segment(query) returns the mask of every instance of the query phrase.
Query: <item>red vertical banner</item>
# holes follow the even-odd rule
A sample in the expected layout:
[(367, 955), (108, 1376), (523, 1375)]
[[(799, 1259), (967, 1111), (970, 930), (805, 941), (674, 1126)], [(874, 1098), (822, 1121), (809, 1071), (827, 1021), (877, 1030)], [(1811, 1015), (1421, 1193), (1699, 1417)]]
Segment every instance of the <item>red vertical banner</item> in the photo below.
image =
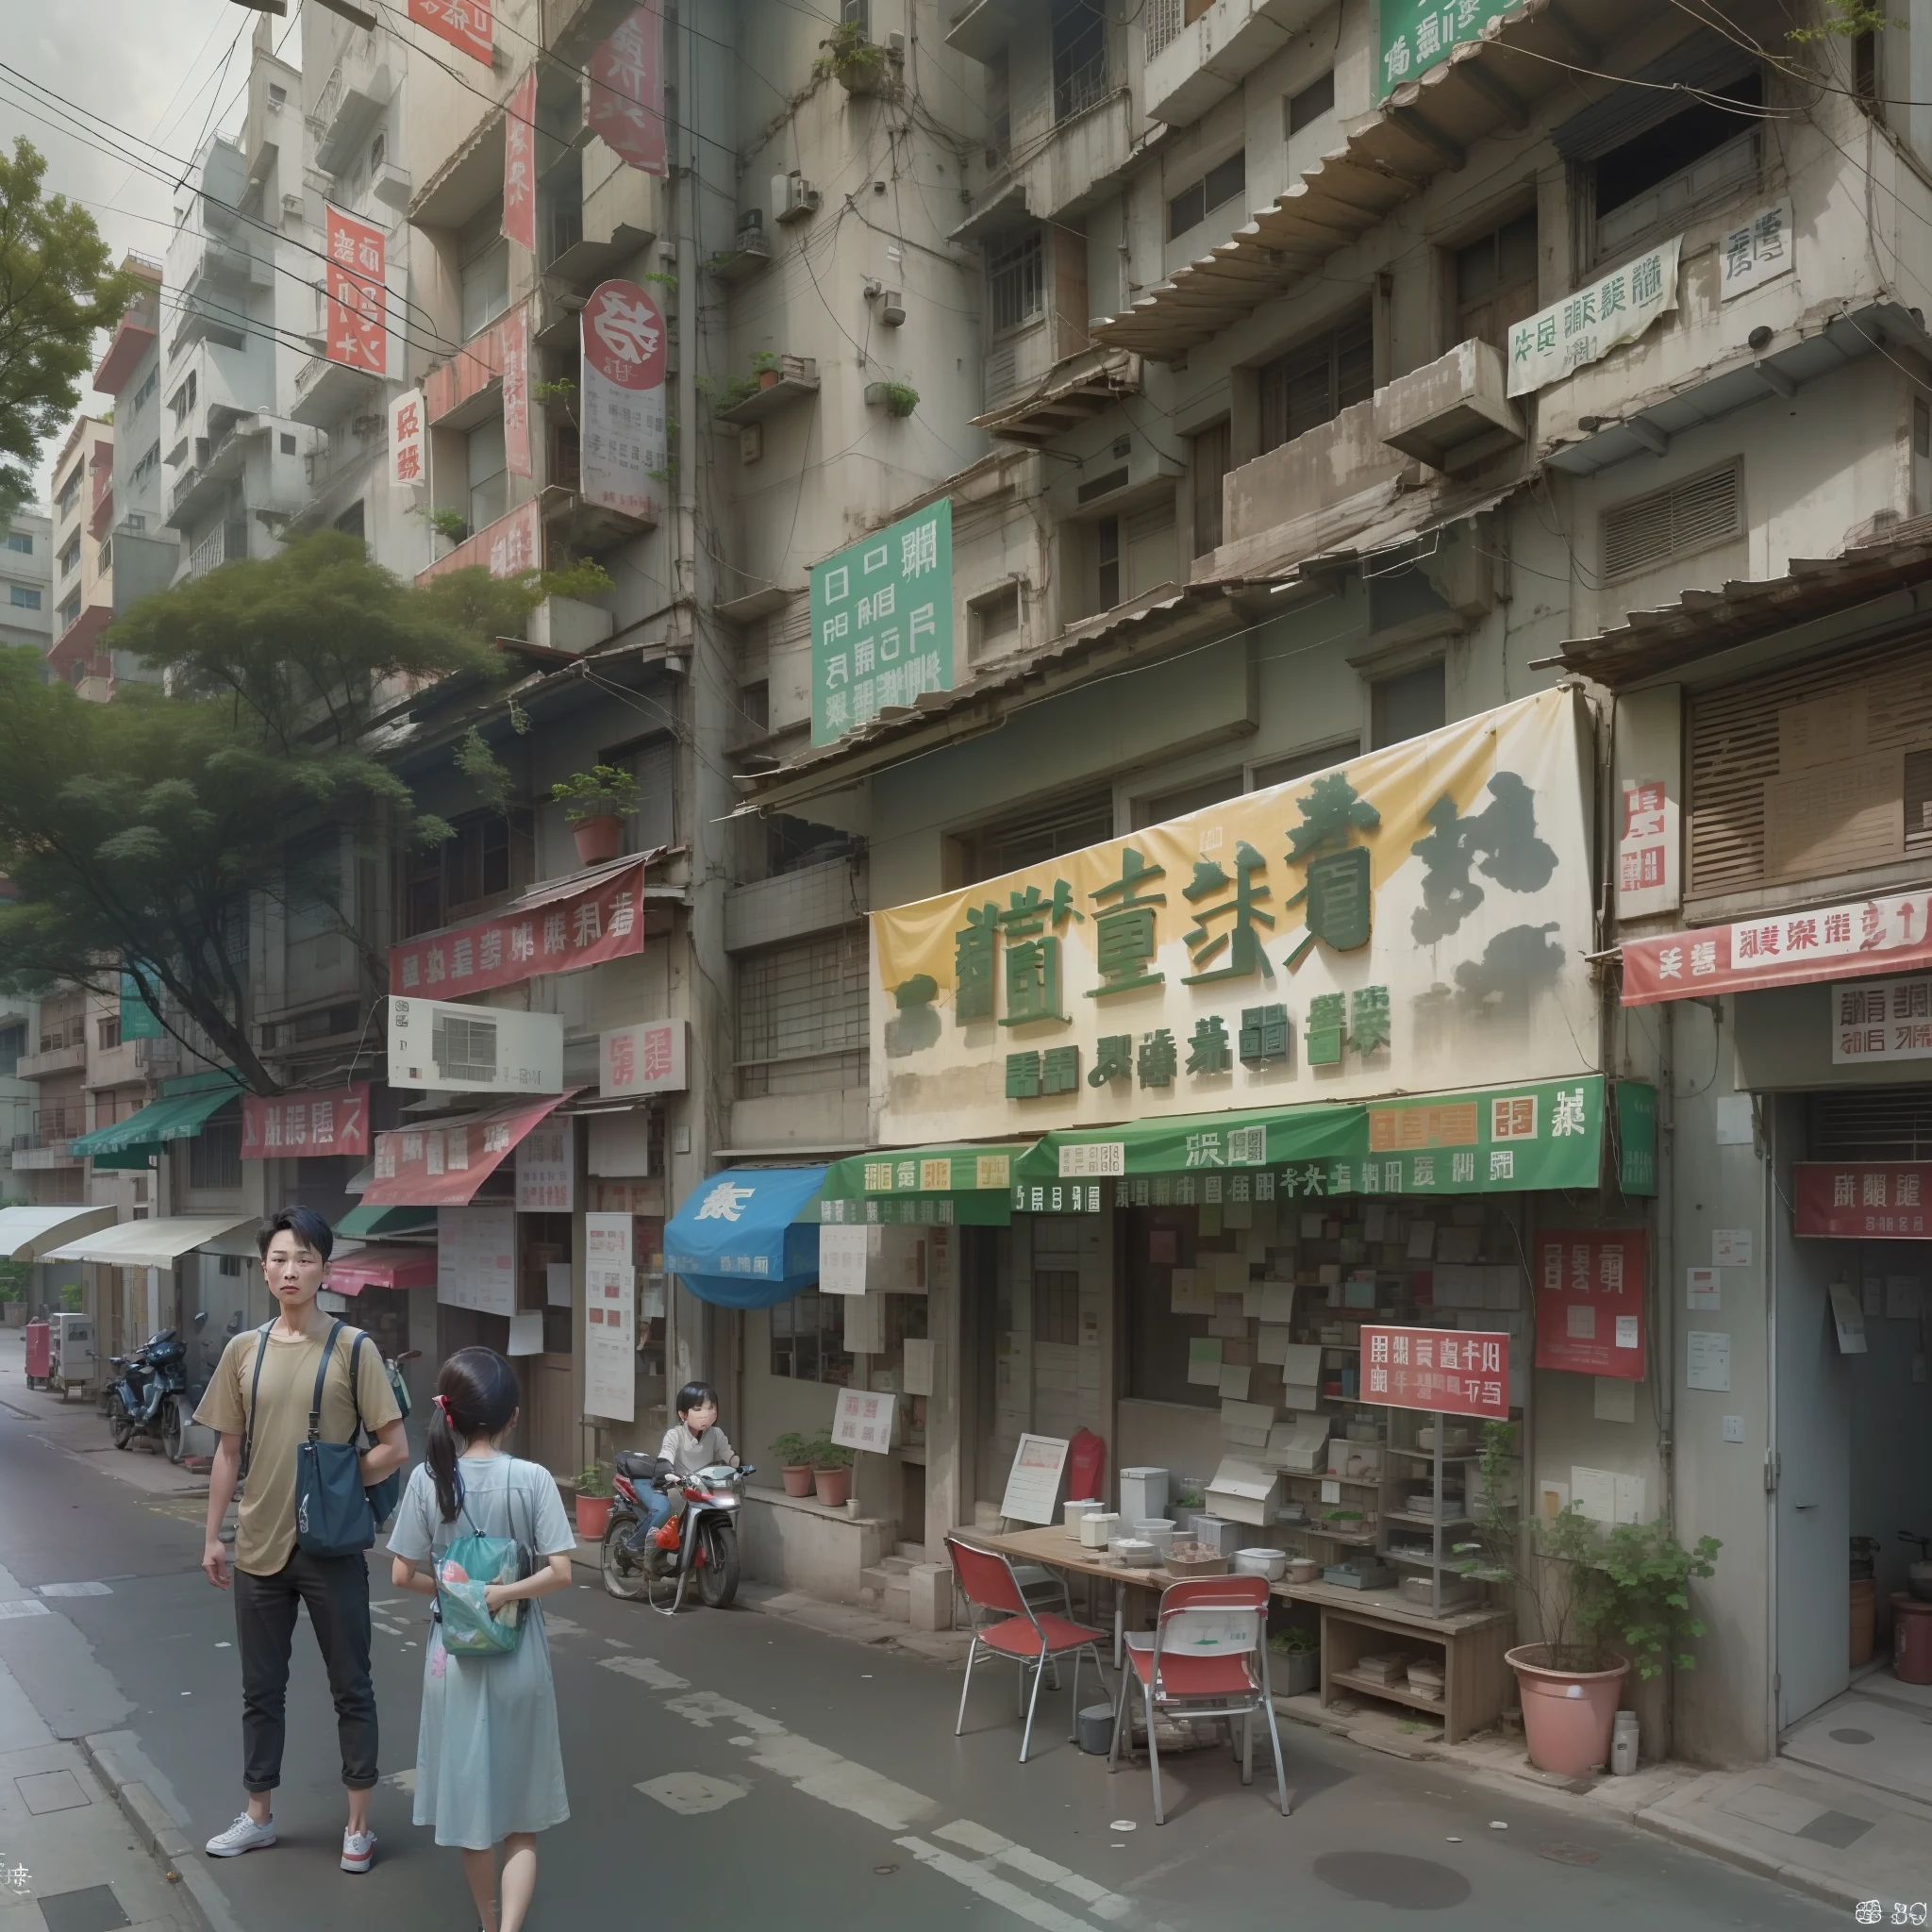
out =
[(591, 56), (589, 120), (591, 129), (628, 164), (659, 176), (668, 175), (661, 19), (656, 4), (637, 7)]
[(508, 98), (506, 110), (502, 233), (533, 254), (536, 250), (536, 157), (535, 125), (537, 96), (537, 74), (534, 64), (522, 77)]
[(526, 301), (506, 316), (501, 336), (504, 422), (508, 470), (510, 475), (525, 477), (533, 475), (529, 408), (530, 360), (530, 308)]
[(408, 19), (424, 27), (487, 65), (492, 64), (493, 26), (491, 0), (407, 0)]
[(387, 374), (385, 231), (325, 204), (326, 358), (380, 375)]
[(1536, 1244), (1536, 1366), (1606, 1377), (1642, 1380), (1646, 1368), (1646, 1235), (1642, 1229), (1554, 1230), (1540, 1235)]
[(610, 280), (595, 288), (582, 316), (581, 492), (585, 501), (647, 522), (657, 517), (653, 475), (668, 468), (664, 392), (667, 359), (665, 321), (649, 294), (635, 283)]

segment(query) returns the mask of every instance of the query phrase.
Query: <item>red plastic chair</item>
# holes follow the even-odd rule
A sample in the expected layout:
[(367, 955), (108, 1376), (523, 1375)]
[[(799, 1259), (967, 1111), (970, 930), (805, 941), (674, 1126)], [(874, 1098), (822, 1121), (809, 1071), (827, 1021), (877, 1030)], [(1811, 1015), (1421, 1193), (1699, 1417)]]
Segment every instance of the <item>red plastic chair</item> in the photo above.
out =
[[(1041, 1683), (1048, 1664), (1068, 1654), (1074, 1657), (1072, 1702), (1076, 1737), (1080, 1657), (1090, 1652), (1100, 1682), (1102, 1633), (1048, 1611), (1039, 1610), (1026, 1599), (1008, 1558), (949, 1535), (944, 1539), (960, 1590), (974, 1610), (974, 1623), (955, 1734), (961, 1735), (974, 1666), (981, 1649), (1016, 1661), (1021, 1667), (1021, 1690), (1024, 1692), (1026, 1673), (1032, 1672), (1032, 1690), (1026, 1703), (1020, 1762), (1026, 1762)], [(983, 1619), (987, 1612), (1001, 1620), (988, 1624)]]
[[(1156, 1729), (1158, 1711), (1186, 1718), (1226, 1719), (1244, 1785), (1252, 1781), (1253, 1720), (1265, 1713), (1276, 1770), (1278, 1801), (1284, 1818), (1291, 1812), (1283, 1759), (1269, 1680), (1266, 1627), (1270, 1588), (1263, 1577), (1218, 1577), (1174, 1583), (1163, 1593), (1155, 1631), (1129, 1634), (1109, 1755), (1109, 1773), (1114, 1772), (1127, 1721), (1129, 1683), (1139, 1682), (1145, 1712), (1156, 1824), (1164, 1824)], [(1235, 1720), (1241, 1722), (1239, 1741), (1235, 1739)]]

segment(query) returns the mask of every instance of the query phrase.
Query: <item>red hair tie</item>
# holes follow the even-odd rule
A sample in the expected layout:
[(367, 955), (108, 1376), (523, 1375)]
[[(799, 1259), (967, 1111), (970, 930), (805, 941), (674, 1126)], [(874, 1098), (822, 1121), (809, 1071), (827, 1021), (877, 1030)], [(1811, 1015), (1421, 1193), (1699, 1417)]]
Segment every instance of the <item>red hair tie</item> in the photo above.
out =
[(453, 1419), (447, 1398), (440, 1393), (433, 1397), (434, 1405), (441, 1410), (445, 1420), (453, 1425)]

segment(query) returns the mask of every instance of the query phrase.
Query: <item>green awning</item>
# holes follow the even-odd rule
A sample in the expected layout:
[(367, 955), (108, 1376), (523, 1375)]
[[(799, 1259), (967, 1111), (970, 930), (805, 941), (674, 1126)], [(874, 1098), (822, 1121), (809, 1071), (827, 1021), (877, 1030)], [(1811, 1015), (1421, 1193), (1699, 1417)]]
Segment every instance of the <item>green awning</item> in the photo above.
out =
[(154, 1102), (128, 1118), (77, 1138), (70, 1143), (72, 1153), (92, 1158), (123, 1154), (174, 1141), (197, 1137), (213, 1114), (238, 1098), (240, 1090), (231, 1079), (210, 1090), (165, 1097)]
[(823, 1222), (911, 1223), (924, 1224), (1007, 1225), (1020, 1162), (1034, 1143), (1023, 1141), (1004, 1143), (960, 1143), (882, 1150), (839, 1159), (827, 1168), (815, 1218)]
[[(1153, 1119), (1100, 1128), (1049, 1131), (1016, 1163), (1012, 1205), (1014, 1211), (1097, 1210), (1098, 1180), (1129, 1183), (1131, 1204), (1223, 1200), (1222, 1174), (1255, 1177), (1253, 1199), (1291, 1198), (1341, 1194), (1449, 1194), (1599, 1187), (1604, 1141), (1604, 1079), (1598, 1074), (1567, 1080), (1357, 1103), (1317, 1102), (1269, 1109)], [(1063, 1185), (1071, 1181), (1091, 1189), (1096, 1198), (1070, 1203)], [(1226, 1199), (1251, 1198), (1246, 1179)]]
[(359, 1204), (334, 1224), (333, 1232), (340, 1239), (366, 1240), (404, 1233), (435, 1231), (439, 1211), (432, 1208), (371, 1206)]

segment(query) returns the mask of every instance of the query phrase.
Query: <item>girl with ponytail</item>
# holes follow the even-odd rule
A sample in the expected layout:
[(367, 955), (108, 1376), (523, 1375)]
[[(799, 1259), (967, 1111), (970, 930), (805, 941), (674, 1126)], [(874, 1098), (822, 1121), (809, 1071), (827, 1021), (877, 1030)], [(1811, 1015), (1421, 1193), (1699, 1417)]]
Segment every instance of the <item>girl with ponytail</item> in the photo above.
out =
[(395, 1586), (434, 1598), (439, 1564), (454, 1540), (464, 1534), (514, 1541), (530, 1554), (523, 1581), (491, 1584), (483, 1594), (491, 1615), (524, 1615), (529, 1621), (515, 1649), (499, 1655), (458, 1655), (446, 1651), (437, 1624), (425, 1655), (413, 1822), (434, 1826), (437, 1844), (458, 1847), (483, 1932), (520, 1932), (531, 1904), (537, 1869), (535, 1835), (568, 1817), (550, 1657), (538, 1598), (570, 1588), (574, 1540), (555, 1481), (544, 1468), (506, 1455), (500, 1445), (518, 1417), (520, 1391), (510, 1363), (490, 1349), (471, 1346), (453, 1355), (441, 1369), (428, 1425), (425, 1463), (411, 1474), (390, 1542)]

